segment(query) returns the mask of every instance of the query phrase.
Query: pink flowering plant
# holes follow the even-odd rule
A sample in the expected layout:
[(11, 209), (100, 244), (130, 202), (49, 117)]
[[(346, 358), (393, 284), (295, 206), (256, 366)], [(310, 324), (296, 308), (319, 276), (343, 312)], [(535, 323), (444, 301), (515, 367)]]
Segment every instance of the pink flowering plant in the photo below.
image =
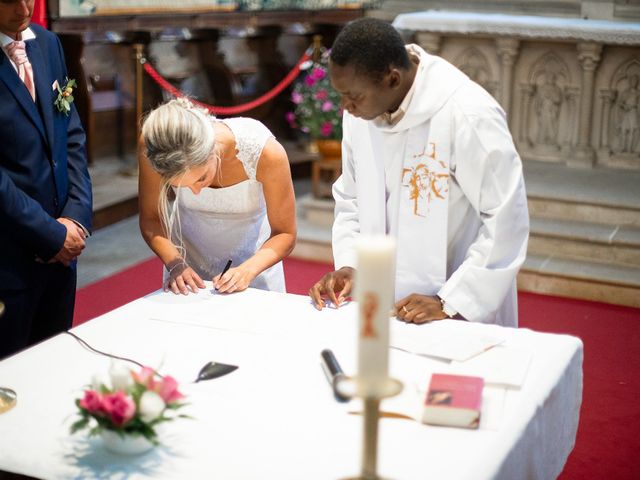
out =
[(295, 84), (292, 92), (291, 99), (295, 106), (294, 110), (285, 115), (292, 128), (298, 129), (310, 135), (311, 139), (327, 139), (342, 140), (342, 109), (340, 105), (340, 96), (333, 88), (330, 82), (328, 70), (328, 52), (324, 52), (320, 58), (319, 62), (313, 63), (301, 80)]
[(184, 395), (179, 391), (177, 381), (171, 376), (160, 377), (153, 369), (146, 367), (137, 372), (131, 370), (122, 363), (114, 363), (110, 370), (110, 382), (104, 382), (99, 378), (94, 378), (93, 384), (85, 390), (82, 398), (75, 400), (80, 418), (71, 425), (71, 434), (83, 429), (89, 429), (89, 435), (96, 435), (105, 430), (111, 430), (121, 435), (140, 435), (157, 445), (156, 425), (179, 418), (189, 418), (175, 412), (186, 405), (183, 401)]

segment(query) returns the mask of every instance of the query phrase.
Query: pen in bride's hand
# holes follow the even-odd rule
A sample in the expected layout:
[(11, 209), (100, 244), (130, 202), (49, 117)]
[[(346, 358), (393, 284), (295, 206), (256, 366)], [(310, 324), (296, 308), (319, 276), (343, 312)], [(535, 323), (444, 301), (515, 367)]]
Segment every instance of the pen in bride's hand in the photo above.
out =
[[(219, 277), (220, 280), (224, 274), (228, 271), (232, 264), (232, 259), (229, 259), (226, 264)], [(216, 290), (218, 290), (217, 287)]]

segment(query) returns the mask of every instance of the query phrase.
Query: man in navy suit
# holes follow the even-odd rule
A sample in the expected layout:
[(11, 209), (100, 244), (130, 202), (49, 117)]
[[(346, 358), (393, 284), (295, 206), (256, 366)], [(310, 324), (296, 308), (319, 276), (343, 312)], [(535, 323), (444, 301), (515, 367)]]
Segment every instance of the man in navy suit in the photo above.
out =
[[(85, 150), (85, 135), (73, 103), (69, 112), (62, 112), (54, 105), (59, 93), (56, 87), (66, 85), (67, 72), (60, 42), (54, 34), (36, 25), (30, 25), (35, 0), (0, 0), (0, 172), (0, 299), (5, 305), (5, 314), (0, 319), (0, 358), (69, 328), (72, 322), (76, 285), (76, 259), (84, 247), (91, 228), (92, 195)], [(33, 72), (30, 76), (24, 76), (26, 66)], [(22, 52), (22, 57), (15, 56), (16, 49)]]

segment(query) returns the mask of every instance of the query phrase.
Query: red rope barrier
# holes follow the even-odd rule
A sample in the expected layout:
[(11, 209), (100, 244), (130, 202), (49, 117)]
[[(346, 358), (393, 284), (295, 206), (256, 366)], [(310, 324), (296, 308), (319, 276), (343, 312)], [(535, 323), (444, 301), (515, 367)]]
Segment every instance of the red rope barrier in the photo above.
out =
[[(206, 109), (210, 112), (217, 115), (232, 115), (245, 112), (263, 104), (272, 99), (283, 91), (298, 76), (302, 64), (311, 58), (309, 53), (305, 52), (291, 71), (287, 75), (284, 79), (279, 82), (272, 90), (249, 102), (244, 104), (229, 107), (211, 106), (191, 98), (188, 99), (196, 105)], [(160, 87), (175, 97), (187, 97), (189, 96), (174, 86), (161, 76), (149, 62), (143, 59), (143, 68)]]

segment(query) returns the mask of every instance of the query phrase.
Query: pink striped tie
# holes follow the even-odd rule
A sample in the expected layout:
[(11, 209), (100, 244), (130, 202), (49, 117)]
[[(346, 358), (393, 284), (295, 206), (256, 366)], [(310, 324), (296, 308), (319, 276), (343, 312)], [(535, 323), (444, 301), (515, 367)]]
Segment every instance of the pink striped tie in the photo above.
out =
[(34, 101), (35, 101), (36, 96), (33, 78), (33, 72), (32, 67), (28, 59), (25, 48), (25, 43), (22, 41), (14, 41), (7, 46), (7, 51), (11, 60), (15, 63), (19, 77), (24, 83)]

